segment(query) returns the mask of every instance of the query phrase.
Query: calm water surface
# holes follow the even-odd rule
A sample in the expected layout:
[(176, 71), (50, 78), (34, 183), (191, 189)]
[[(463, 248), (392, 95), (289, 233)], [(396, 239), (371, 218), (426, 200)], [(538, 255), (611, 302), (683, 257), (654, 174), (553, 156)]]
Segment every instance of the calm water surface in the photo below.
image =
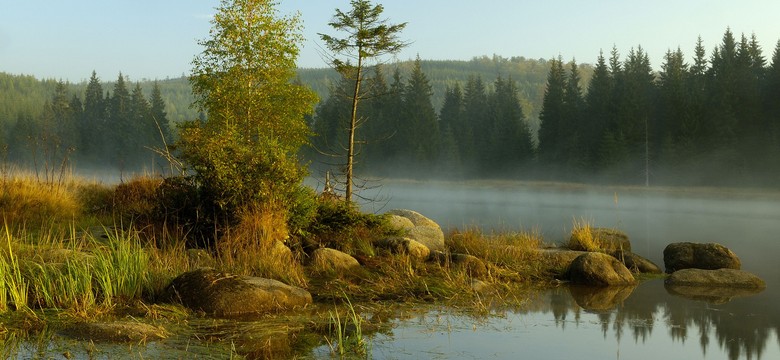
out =
[(365, 204), (368, 210), (403, 208), (415, 209), (437, 221), (447, 228), (475, 226), (502, 231), (531, 230), (540, 232), (547, 242), (558, 243), (564, 241), (575, 219), (585, 219), (595, 226), (616, 227), (628, 233), (635, 252), (663, 266), (662, 250), (672, 242), (718, 242), (732, 249), (742, 259), (743, 269), (757, 274), (767, 282), (767, 289), (759, 294), (718, 293), (692, 299), (672, 294), (664, 288), (662, 280), (648, 281), (635, 288), (609, 293), (595, 294), (583, 289), (563, 287), (539, 294), (530, 301), (528, 309), (505, 311), (485, 321), (438, 313), (429, 313), (413, 321), (399, 321), (394, 336), (376, 339), (374, 354), (378, 358), (445, 358), (620, 359), (780, 359), (780, 265), (780, 201), (777, 193), (718, 191), (694, 191), (510, 184), (505, 183), (458, 185), (435, 183), (399, 182), (384, 186), (385, 203)]

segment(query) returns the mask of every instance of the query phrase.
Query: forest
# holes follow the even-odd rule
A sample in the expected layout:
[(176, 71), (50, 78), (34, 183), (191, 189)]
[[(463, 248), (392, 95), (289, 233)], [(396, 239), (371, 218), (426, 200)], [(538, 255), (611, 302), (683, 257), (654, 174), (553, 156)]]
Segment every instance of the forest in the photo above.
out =
[[(699, 38), (690, 63), (681, 49), (667, 52), (660, 71), (654, 71), (642, 46), (630, 49), (624, 59), (615, 47), (606, 58), (601, 52), (587, 81), (583, 81), (583, 67), (572, 61), (565, 64), (561, 58), (551, 60), (538, 117), (539, 129), (535, 129), (514, 77), (500, 74), (494, 79), (484, 79), (478, 75), (446, 85), (443, 103), (438, 113), (434, 112), (431, 83), (418, 60), (408, 80), (402, 80), (396, 70), (388, 81), (380, 67), (369, 81), (360, 112), (364, 122), (357, 143), (362, 146), (358, 163), (366, 173), (385, 177), (490, 178), (620, 183), (641, 185), (776, 186), (780, 166), (780, 41), (768, 63), (755, 36), (737, 38), (727, 29), (720, 44), (708, 55)], [(349, 83), (342, 82), (332, 88), (330, 97), (319, 105), (313, 119), (315, 153), (323, 164), (338, 165), (333, 156), (344, 146), (345, 93), (350, 94)]]
[[(641, 46), (630, 49), (624, 57), (616, 47), (598, 56), (594, 66), (555, 58), (548, 60), (481, 56), (468, 61), (415, 60), (380, 64), (372, 68), (361, 96), (356, 167), (359, 173), (372, 176), (459, 179), (495, 178), (665, 185), (731, 185), (774, 186), (780, 170), (780, 42), (768, 60), (754, 35), (737, 37), (727, 29), (718, 47), (707, 51), (700, 40), (690, 57), (680, 49), (668, 52), (658, 71), (654, 70)], [(176, 139), (176, 123), (200, 116), (191, 106), (191, 90), (186, 78), (134, 82), (120, 74), (115, 82), (101, 82), (94, 72), (88, 82), (78, 84), (0, 73), (0, 154), (5, 164), (40, 167), (108, 165), (121, 170), (161, 168), (161, 161), (150, 151)], [(316, 176), (341, 170), (349, 108), (348, 99), (352, 85), (332, 69), (298, 69), (297, 80), (312, 88), (321, 99), (307, 121), (313, 131), (312, 146), (302, 153)]]

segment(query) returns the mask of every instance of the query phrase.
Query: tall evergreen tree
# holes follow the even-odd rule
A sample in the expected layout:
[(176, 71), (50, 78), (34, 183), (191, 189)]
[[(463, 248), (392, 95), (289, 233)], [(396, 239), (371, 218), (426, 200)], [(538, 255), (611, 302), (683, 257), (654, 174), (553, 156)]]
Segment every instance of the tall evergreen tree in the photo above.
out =
[(570, 64), (569, 74), (566, 80), (564, 91), (564, 95), (563, 112), (559, 129), (560, 147), (564, 154), (562, 161), (575, 168), (584, 168), (586, 160), (585, 154), (582, 150), (582, 137), (587, 125), (584, 120), (584, 116), (585, 104), (580, 84), (581, 78), (577, 63), (573, 60)]
[(485, 155), (481, 164), (484, 171), (507, 175), (516, 173), (532, 158), (533, 152), (530, 134), (519, 98), (519, 94), (515, 82), (510, 78), (504, 80), (499, 76), (494, 84), (494, 92), (490, 94), (489, 99), (491, 114), (489, 141), (485, 150)]
[(362, 96), (361, 87), (367, 62), (385, 55), (398, 53), (406, 44), (397, 37), (407, 24), (389, 24), (388, 20), (380, 18), (384, 10), (382, 5), (375, 5), (367, 0), (351, 0), (351, 10), (346, 12), (336, 9), (336, 13), (329, 25), (338, 31), (346, 32), (346, 37), (340, 38), (320, 33), (321, 38), (329, 49), (338, 56), (346, 56), (349, 60), (345, 61), (334, 57), (332, 62), (335, 69), (346, 76), (351, 76), (355, 84), (352, 100), (350, 125), (348, 129), (348, 143), (346, 157), (345, 172), (346, 180), (345, 199), (351, 202), (353, 185), (353, 165), (355, 153), (355, 133), (359, 122), (358, 113), (358, 105)]
[(606, 130), (609, 119), (612, 115), (611, 108), (613, 82), (608, 69), (603, 53), (600, 52), (593, 75), (588, 85), (585, 101), (586, 110), (585, 115), (585, 125), (581, 130), (582, 134), (581, 141), (582, 150), (587, 166), (592, 170), (596, 170), (598, 162), (600, 140)]
[(439, 133), (437, 115), (431, 101), (433, 93), (429, 80), (421, 68), (421, 61), (418, 55), (404, 93), (403, 102), (403, 117), (399, 129), (408, 157), (415, 160), (422, 165), (430, 165), (437, 157), (438, 145), (437, 141)]
[(157, 147), (161, 148), (165, 146), (165, 144), (171, 144), (173, 141), (173, 137), (171, 127), (166, 109), (166, 104), (163, 98), (158, 81), (154, 81), (149, 101), (150, 107), (150, 112), (151, 120), (158, 131), (155, 134), (157, 141), (153, 142)]
[(464, 96), (463, 100), (464, 112), (460, 122), (456, 127), (453, 123), (456, 140), (459, 146), (462, 161), (467, 168), (475, 168), (478, 164), (479, 159), (482, 157), (481, 153), (484, 149), (482, 147), (487, 140), (488, 134), (487, 127), (489, 115), (489, 111), (485, 86), (480, 76), (470, 76), (464, 90)]
[(108, 117), (109, 125), (112, 130), (110, 133), (111, 142), (109, 150), (110, 152), (110, 160), (113, 165), (123, 169), (131, 165), (130, 155), (133, 141), (132, 137), (135, 130), (130, 117), (130, 108), (131, 98), (130, 93), (125, 82), (124, 76), (120, 73), (114, 85), (113, 94), (109, 99)]
[(448, 173), (454, 173), (461, 170), (461, 156), (456, 131), (461, 129), (460, 127), (463, 122), (464, 113), (463, 94), (459, 83), (455, 83), (452, 87), (448, 86), (445, 90), (444, 101), (439, 113), (440, 126), (442, 137), (440, 151), (440, 159)]
[(80, 133), (82, 134), (79, 153), (81, 157), (90, 161), (95, 161), (99, 162), (103, 161), (106, 153), (106, 148), (110, 141), (108, 138), (106, 122), (107, 122), (107, 107), (101, 83), (94, 70), (93, 71), (86, 88), (84, 96), (84, 110), (80, 125)]
[(539, 131), (539, 161), (546, 165), (555, 167), (562, 165), (565, 161), (563, 150), (563, 143), (567, 140), (561, 138), (562, 128), (565, 115), (565, 98), (566, 78), (562, 60), (559, 58), (550, 60), (551, 67), (548, 76), (540, 118), (541, 124)]

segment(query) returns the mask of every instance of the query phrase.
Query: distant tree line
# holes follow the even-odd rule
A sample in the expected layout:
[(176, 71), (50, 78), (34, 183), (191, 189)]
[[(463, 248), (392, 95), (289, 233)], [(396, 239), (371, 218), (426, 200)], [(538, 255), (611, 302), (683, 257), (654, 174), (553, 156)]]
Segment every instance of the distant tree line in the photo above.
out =
[[(510, 78), (497, 77), (490, 91), (480, 76), (472, 76), (463, 89), (459, 83), (446, 88), (444, 102), (438, 114), (432, 103), (433, 92), (428, 78), (422, 69), (419, 57), (414, 65), (408, 80), (403, 79), (397, 66), (388, 82), (382, 65), (374, 67), (372, 76), (367, 80), (358, 111), (360, 115), (356, 168), (361, 172), (385, 176), (416, 176), (431, 177), (447, 175), (457, 176), (498, 174), (509, 168), (518, 168), (533, 160), (532, 137), (525, 118), (515, 82)], [(350, 95), (354, 90), (353, 83), (344, 78), (331, 88), (329, 96), (319, 104), (311, 121), (314, 132), (313, 149), (314, 166), (337, 171), (342, 164), (332, 155), (341, 153), (347, 144), (347, 129), (350, 116)]]
[[(504, 177), (547, 180), (604, 181), (633, 184), (729, 185), (743, 184), (776, 186), (780, 170), (780, 41), (768, 66), (755, 36), (738, 39), (727, 29), (720, 44), (708, 58), (700, 38), (690, 64), (681, 50), (668, 51), (660, 72), (653, 71), (647, 54), (640, 45), (623, 59), (614, 47), (607, 58), (601, 53), (593, 70), (586, 66), (588, 81), (583, 81), (582, 67), (573, 61), (566, 64), (559, 58), (551, 60), (539, 116), (541, 125), (536, 133), (522, 106), (524, 98), (513, 78), (500, 76), (487, 84), (479, 75), (445, 86), (443, 103), (437, 113), (433, 105), (430, 82), (418, 59), (406, 80), (397, 66), (388, 81), (385, 67), (379, 66), (374, 70), (359, 110), (363, 122), (359, 138), (358, 167), (364, 174), (384, 176), (416, 176), (454, 178)], [(340, 81), (331, 85), (328, 98), (319, 104), (311, 121), (314, 133), (312, 157), (314, 166), (337, 172), (341, 163), (330, 155), (343, 147), (349, 108), (346, 95), (351, 93), (350, 82)]]
[(708, 58), (700, 37), (695, 48), (692, 64), (687, 62), (682, 50), (668, 51), (659, 73), (654, 73), (642, 47), (630, 50), (624, 61), (620, 61), (618, 52), (614, 47), (608, 60), (600, 54), (586, 91), (579, 87), (578, 68), (573, 62), (567, 70), (560, 59), (554, 61), (549, 74), (540, 119), (538, 162), (540, 169), (559, 177), (576, 179), (594, 175), (627, 183), (705, 184), (710, 185), (727, 184), (776, 185), (780, 167), (780, 41), (777, 45), (769, 67), (755, 36), (738, 39), (727, 29), (720, 44)]
[(164, 143), (170, 143), (172, 136), (164, 101), (157, 83), (153, 85), (150, 96), (146, 97), (139, 83), (130, 89), (121, 73), (111, 90), (105, 90), (94, 71), (83, 94), (70, 93), (69, 85), (61, 81), (54, 83), (53, 93), (38, 112), (18, 110), (15, 121), (4, 121), (0, 127), (0, 153), (5, 163), (12, 163), (37, 170), (44, 170), (48, 173), (74, 165), (81, 166), (110, 166), (126, 170), (157, 166), (152, 148), (164, 148)]

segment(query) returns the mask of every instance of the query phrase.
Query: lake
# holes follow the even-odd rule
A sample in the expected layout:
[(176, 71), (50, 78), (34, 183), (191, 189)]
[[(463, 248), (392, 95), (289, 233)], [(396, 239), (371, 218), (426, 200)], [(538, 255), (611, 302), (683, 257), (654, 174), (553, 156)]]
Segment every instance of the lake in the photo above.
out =
[[(464, 184), (413, 182), (388, 182), (379, 192), (380, 201), (363, 205), (368, 210), (403, 208), (414, 209), (437, 221), (445, 228), (461, 228), (473, 226), (500, 231), (531, 230), (540, 232), (548, 243), (565, 242), (574, 220), (585, 219), (594, 226), (617, 227), (630, 235), (634, 251), (663, 267), (663, 248), (673, 242), (717, 242), (733, 250), (742, 260), (742, 269), (757, 274), (767, 282), (767, 290), (752, 296), (726, 294), (702, 301), (671, 294), (664, 288), (663, 280), (648, 281), (617, 296), (615, 305), (606, 309), (594, 305), (582, 291), (564, 286), (541, 293), (531, 299), (527, 309), (504, 311), (487, 320), (436, 313), (424, 314), (414, 321), (399, 321), (392, 337), (376, 339), (373, 351), (377, 358), (433, 358), (656, 359), (780, 359), (780, 268), (777, 257), (780, 253), (780, 196), (773, 192), (702, 189), (659, 189), (595, 187), (563, 184), (530, 184), (501, 182)], [(440, 323), (443, 316), (448, 326), (432, 325)]]

